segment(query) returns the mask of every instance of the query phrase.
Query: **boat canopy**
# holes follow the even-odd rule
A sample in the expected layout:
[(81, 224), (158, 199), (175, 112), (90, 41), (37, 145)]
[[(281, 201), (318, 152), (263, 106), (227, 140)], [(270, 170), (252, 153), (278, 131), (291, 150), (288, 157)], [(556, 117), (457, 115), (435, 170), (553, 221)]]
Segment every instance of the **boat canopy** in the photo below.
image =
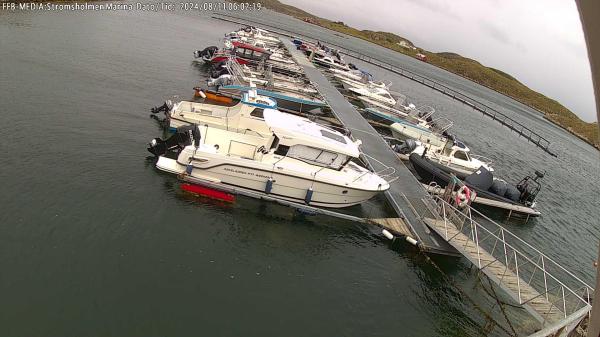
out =
[(256, 51), (263, 53), (270, 54), (269, 51), (266, 50), (262, 48), (249, 44), (236, 41), (235, 41), (232, 43), (234, 47), (239, 48), (241, 48)]
[(302, 145), (346, 155), (355, 158), (360, 155), (358, 147), (359, 143), (354, 143), (351, 139), (337, 131), (324, 127), (305, 118), (283, 113), (277, 110), (271, 109), (264, 109), (264, 119), (269, 127), (280, 139), (280, 144), (288, 146)]

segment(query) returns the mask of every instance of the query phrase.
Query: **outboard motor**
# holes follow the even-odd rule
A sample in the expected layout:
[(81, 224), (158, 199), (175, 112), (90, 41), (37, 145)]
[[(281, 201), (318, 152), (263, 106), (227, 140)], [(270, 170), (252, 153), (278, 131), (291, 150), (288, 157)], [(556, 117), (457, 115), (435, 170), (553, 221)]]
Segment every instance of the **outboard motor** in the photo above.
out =
[(210, 46), (202, 50), (198, 50), (194, 52), (194, 56), (197, 58), (201, 58), (206, 61), (210, 60), (214, 54), (215, 54), (218, 49), (218, 47), (214, 46)]
[(154, 114), (161, 112), (163, 112), (167, 113), (172, 109), (173, 105), (172, 101), (171, 100), (167, 100), (162, 106), (158, 106), (153, 108), (152, 107), (150, 111)]
[(217, 78), (212, 78), (207, 80), (207, 85), (210, 86), (217, 87), (227, 85), (229, 85), (233, 83), (232, 75), (227, 74), (223, 74), (225, 75), (222, 75)]
[(155, 138), (151, 140), (147, 149), (151, 153), (157, 157), (165, 154), (170, 151), (178, 151), (182, 149), (186, 146), (192, 144), (192, 139), (194, 140), (194, 144), (199, 144), (200, 136), (199, 130), (196, 124), (192, 125), (187, 125), (178, 128), (175, 134), (174, 134), (166, 140), (163, 140), (159, 138)]
[(228, 69), (225, 67), (221, 67), (219, 70), (219, 68), (212, 70), (210, 76), (212, 79), (216, 79), (223, 75), (228, 75), (230, 74)]
[(541, 189), (541, 183), (537, 181), (545, 176), (545, 172), (540, 172), (536, 170), (535, 173), (535, 177), (527, 176), (520, 181), (515, 188), (520, 192), (520, 200), (523, 204), (528, 205), (533, 205), (538, 194)]
[(410, 139), (406, 139), (403, 143), (397, 144), (392, 145), (392, 149), (396, 152), (402, 154), (408, 154), (414, 151), (417, 146), (416, 141), (412, 139), (408, 138)]

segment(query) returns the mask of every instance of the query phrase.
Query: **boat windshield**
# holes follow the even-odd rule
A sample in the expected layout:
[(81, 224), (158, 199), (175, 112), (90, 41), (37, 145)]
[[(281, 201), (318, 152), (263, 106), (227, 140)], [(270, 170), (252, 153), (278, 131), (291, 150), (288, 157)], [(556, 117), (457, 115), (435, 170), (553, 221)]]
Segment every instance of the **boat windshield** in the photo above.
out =
[(456, 151), (454, 155), (454, 157), (461, 160), (470, 161), (469, 157), (467, 153), (463, 151)]
[(338, 170), (347, 162), (347, 156), (343, 154), (331, 152), (325, 150), (303, 145), (295, 145), (290, 147), (287, 153), (287, 157), (297, 159), (317, 166), (326, 167), (333, 169)]

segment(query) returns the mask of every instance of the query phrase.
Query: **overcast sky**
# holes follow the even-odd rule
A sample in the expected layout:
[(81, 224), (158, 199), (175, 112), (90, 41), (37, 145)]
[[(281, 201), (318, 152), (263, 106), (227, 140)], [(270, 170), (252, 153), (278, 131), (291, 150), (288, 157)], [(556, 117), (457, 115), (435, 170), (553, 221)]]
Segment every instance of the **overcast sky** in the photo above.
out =
[(483, 64), (507, 72), (531, 88), (557, 100), (587, 122), (596, 120), (595, 106), (591, 76), (582, 29), (575, 1), (571, 0), (364, 0), (283, 0), (284, 3), (293, 5), (319, 16), (346, 23), (356, 28), (393, 32), (410, 40), (418, 46), (433, 52), (450, 51), (475, 59)]

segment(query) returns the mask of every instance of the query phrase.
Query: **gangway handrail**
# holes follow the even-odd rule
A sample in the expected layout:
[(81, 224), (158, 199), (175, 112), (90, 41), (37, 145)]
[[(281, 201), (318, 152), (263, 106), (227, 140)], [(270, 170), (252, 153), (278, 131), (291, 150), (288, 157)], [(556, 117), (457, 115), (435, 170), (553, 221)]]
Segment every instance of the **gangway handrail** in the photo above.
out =
[(488, 221), (498, 226), (505, 232), (509, 234), (516, 239), (527, 246), (529, 248), (535, 251), (545, 258), (544, 259), (552, 262), (562, 269), (562, 271), (566, 273), (580, 282), (588, 288), (593, 289), (592, 287), (572, 273), (560, 265), (553, 259), (549, 257), (519, 237), (517, 235), (506, 229), (485, 215), (473, 208), (469, 208), (471, 211), (484, 218)]
[[(505, 272), (500, 278), (501, 283), (508, 269), (517, 274), (517, 286), (516, 295), (520, 305), (528, 305), (534, 299), (544, 296), (550, 305), (545, 315), (550, 315), (552, 308), (556, 308), (565, 318), (584, 307), (591, 307), (590, 295), (595, 290), (578, 277), (564, 268), (554, 260), (508, 230), (479, 212), (468, 206), (462, 211), (455, 207), (438, 196), (433, 196), (438, 208), (438, 212), (444, 225), (444, 239), (450, 242), (462, 232), (467, 238), (464, 246), (468, 245), (469, 241), (476, 245), (476, 264), (479, 269), (484, 270), (494, 263), (499, 262), (505, 265)], [(491, 252), (486, 252), (495, 260), (484, 265), (481, 259), (482, 255), (481, 244), (489, 238), (496, 238)], [(578, 287), (574, 290), (555, 276), (556, 272), (563, 273), (571, 278), (571, 284), (577, 283)], [(528, 281), (522, 279), (519, 268), (523, 269), (527, 264), (534, 268)], [(532, 298), (523, 298), (525, 284), (535, 290), (538, 294), (530, 294)], [(538, 270), (543, 274), (538, 277), (543, 276), (543, 289), (537, 290), (542, 287), (540, 278), (538, 284), (534, 283), (534, 277)], [(475, 220), (471, 211), (489, 222), (488, 227)], [(504, 256), (497, 257), (498, 251), (494, 254), (498, 242), (503, 244)], [(449, 238), (449, 226), (454, 226), (458, 232)], [(560, 287), (560, 294), (550, 298), (549, 294)], [(573, 305), (569, 299), (569, 306), (566, 299), (571, 296), (578, 301)], [(530, 252), (523, 252), (517, 245), (522, 245)], [(550, 286), (547, 281), (552, 281), (556, 286)], [(585, 290), (585, 294), (579, 295), (579, 290)], [(486, 233), (485, 238), (481, 239), (481, 233)], [(497, 227), (489, 230), (489, 225)], [(458, 224), (456, 222), (457, 218), (462, 221)], [(533, 260), (537, 258), (541, 265)], [(519, 257), (522, 262), (519, 266)], [(555, 303), (560, 300), (560, 305)], [(470, 233), (467, 236), (465, 230)], [(510, 266), (514, 266), (514, 271)], [(549, 268), (555, 270), (551, 272)]]

